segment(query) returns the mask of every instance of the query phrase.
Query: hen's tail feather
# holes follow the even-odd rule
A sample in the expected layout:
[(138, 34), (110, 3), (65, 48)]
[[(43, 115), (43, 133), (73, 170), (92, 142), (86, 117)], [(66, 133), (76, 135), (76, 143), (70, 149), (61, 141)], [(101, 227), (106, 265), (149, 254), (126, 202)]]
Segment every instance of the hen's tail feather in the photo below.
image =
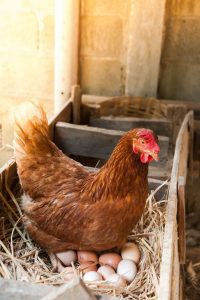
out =
[(55, 145), (50, 141), (48, 133), (48, 123), (46, 115), (42, 107), (39, 105), (29, 102), (25, 102), (18, 107), (15, 113), (14, 136), (14, 146), (16, 159), (17, 161), (28, 154), (33, 155), (37, 155), (39, 154), (51, 156), (56, 152), (59, 151)]

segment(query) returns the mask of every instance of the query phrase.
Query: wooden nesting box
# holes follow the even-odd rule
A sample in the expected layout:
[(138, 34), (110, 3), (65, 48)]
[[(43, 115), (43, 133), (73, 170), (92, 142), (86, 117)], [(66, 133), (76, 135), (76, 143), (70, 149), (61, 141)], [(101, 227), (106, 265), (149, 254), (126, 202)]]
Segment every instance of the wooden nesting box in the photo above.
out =
[[(160, 300), (174, 300), (181, 299), (180, 274), (180, 264), (184, 264), (185, 256), (184, 223), (184, 192), (188, 169), (192, 170), (192, 158), (190, 148), (192, 144), (193, 128), (193, 112), (185, 113), (185, 107), (175, 107), (164, 105), (159, 101), (155, 99), (145, 99), (135, 100), (133, 98), (127, 97), (120, 99), (104, 99), (103, 101), (89, 100), (81, 96), (79, 87), (73, 87), (72, 95), (58, 115), (53, 118), (49, 124), (50, 136), (63, 152), (70, 155), (90, 167), (99, 161), (102, 165), (109, 156), (117, 142), (124, 132), (134, 127), (147, 127), (152, 129), (159, 135), (159, 139), (161, 150), (161, 160), (159, 165), (150, 166), (149, 179), (150, 188), (156, 187), (168, 177), (171, 177), (169, 187), (166, 221), (163, 245), (159, 285), (157, 289), (158, 293), (157, 298)], [(0, 197), (6, 206), (5, 200), (9, 195), (9, 191), (17, 180), (16, 165), (14, 161), (11, 161), (0, 170)], [(178, 108), (179, 116), (178, 118), (175, 112)], [(50, 299), (58, 299), (55, 295)], [(17, 294), (17, 282), (15, 285)], [(93, 299), (91, 295), (87, 299)], [(146, 100), (150, 103), (145, 105)], [(31, 284), (30, 289), (34, 289)]]

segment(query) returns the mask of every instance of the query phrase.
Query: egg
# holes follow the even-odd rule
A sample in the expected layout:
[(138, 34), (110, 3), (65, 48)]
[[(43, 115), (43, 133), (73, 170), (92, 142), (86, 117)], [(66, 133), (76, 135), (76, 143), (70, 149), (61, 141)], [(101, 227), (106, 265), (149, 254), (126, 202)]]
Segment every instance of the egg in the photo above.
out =
[(90, 261), (91, 262), (98, 262), (98, 257), (96, 253), (92, 251), (77, 251), (77, 254), (79, 263), (83, 262), (87, 261), (86, 262)]
[(71, 262), (75, 262), (77, 260), (77, 256), (75, 251), (71, 250), (68, 250), (68, 251), (56, 253), (56, 255), (65, 266), (70, 266), (71, 264)]
[(135, 263), (131, 260), (130, 260), (125, 259), (121, 260), (117, 268), (117, 273), (125, 278), (126, 281), (131, 282), (135, 277), (137, 273), (137, 267)]
[(80, 271), (84, 274), (90, 271), (97, 271), (97, 266), (94, 262), (88, 261), (83, 261), (85, 262), (81, 262), (79, 268)]
[(140, 252), (138, 246), (134, 243), (130, 243), (130, 242), (125, 244), (121, 251), (121, 255), (123, 259), (126, 259), (134, 261), (137, 264), (139, 262), (140, 258)]
[(99, 267), (97, 271), (99, 273), (100, 273), (103, 278), (103, 279), (107, 279), (110, 275), (115, 274), (115, 270), (110, 266), (109, 265), (105, 265), (100, 267)]
[(94, 271), (90, 271), (86, 273), (85, 274), (83, 278), (84, 281), (88, 281), (90, 282), (94, 281), (98, 281), (102, 280), (102, 276), (98, 273)]
[(104, 253), (106, 254), (102, 254), (99, 258), (99, 264), (102, 265), (108, 265), (114, 268), (115, 269), (116, 269), (118, 265), (121, 260), (122, 259), (120, 255), (116, 253)]
[(120, 275), (115, 273), (115, 274), (110, 275), (107, 279), (106, 282), (107, 283), (115, 287), (116, 288), (126, 287), (127, 284), (125, 278), (121, 276)]
[(76, 276), (76, 275), (73, 268), (71, 267), (66, 267), (63, 272), (62, 274), (62, 278), (63, 276), (64, 280), (69, 281), (75, 278)]

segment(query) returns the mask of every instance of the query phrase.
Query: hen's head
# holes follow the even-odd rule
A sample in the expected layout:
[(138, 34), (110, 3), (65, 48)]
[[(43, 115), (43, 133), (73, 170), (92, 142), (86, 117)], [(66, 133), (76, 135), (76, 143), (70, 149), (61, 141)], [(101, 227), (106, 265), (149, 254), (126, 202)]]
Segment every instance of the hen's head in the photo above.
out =
[(132, 142), (133, 151), (134, 153), (139, 155), (142, 163), (148, 163), (152, 161), (153, 159), (157, 161), (158, 161), (158, 154), (160, 150), (160, 148), (158, 145), (158, 139), (156, 135), (151, 130), (142, 128), (140, 129), (138, 129), (134, 130), (134, 134)]

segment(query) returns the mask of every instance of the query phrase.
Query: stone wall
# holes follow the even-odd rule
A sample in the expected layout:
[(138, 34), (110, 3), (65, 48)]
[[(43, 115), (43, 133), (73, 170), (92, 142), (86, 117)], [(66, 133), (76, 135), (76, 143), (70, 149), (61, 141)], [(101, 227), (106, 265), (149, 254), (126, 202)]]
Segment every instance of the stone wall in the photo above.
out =
[[(124, 94), (148, 96), (157, 96), (158, 86), (158, 76), (160, 70), (159, 89), (159, 97), (172, 99), (199, 100), (200, 90), (200, 1), (192, 0), (81, 0), (80, 45), (80, 69), (79, 80), (84, 93), (111, 96), (115, 96)], [(53, 100), (54, 45), (54, 0), (1, 0), (0, 5), (0, 16), (1, 38), (0, 53), (1, 57), (0, 64), (0, 94), (2, 99), (16, 98), (21, 100), (35, 98), (43, 100)], [(164, 19), (166, 2), (167, 3), (165, 29), (164, 36)], [(162, 48), (161, 68), (160, 65), (160, 54)], [(163, 36), (165, 37), (162, 47)]]
[(81, 73), (80, 76), (81, 85), (84, 93), (100, 95), (116, 95), (123, 94), (125, 90), (125, 86), (124, 81), (126, 65), (127, 39), (127, 32), (128, 20), (130, 1), (128, 0), (81, 0), (81, 37), (80, 60)]
[(2, 0), (0, 3), (0, 25), (1, 31), (0, 35), (1, 39), (0, 50), (0, 93), (1, 97), (15, 97), (23, 99), (28, 98), (53, 99), (53, 63), (54, 41), (54, 0)]
[(167, 99), (172, 99), (193, 100), (200, 101), (200, 1), (196, 0), (168, 0), (166, 23), (165, 39), (162, 56), (161, 67), (159, 90), (159, 97)]
[(84, 93), (100, 95), (114, 96), (126, 94), (132, 95), (151, 96), (156, 96), (157, 90), (160, 61), (161, 49), (163, 33), (165, 6), (166, 0), (108, 0), (81, 0), (81, 34), (80, 57), (80, 69), (81, 67), (80, 79), (81, 85)]

